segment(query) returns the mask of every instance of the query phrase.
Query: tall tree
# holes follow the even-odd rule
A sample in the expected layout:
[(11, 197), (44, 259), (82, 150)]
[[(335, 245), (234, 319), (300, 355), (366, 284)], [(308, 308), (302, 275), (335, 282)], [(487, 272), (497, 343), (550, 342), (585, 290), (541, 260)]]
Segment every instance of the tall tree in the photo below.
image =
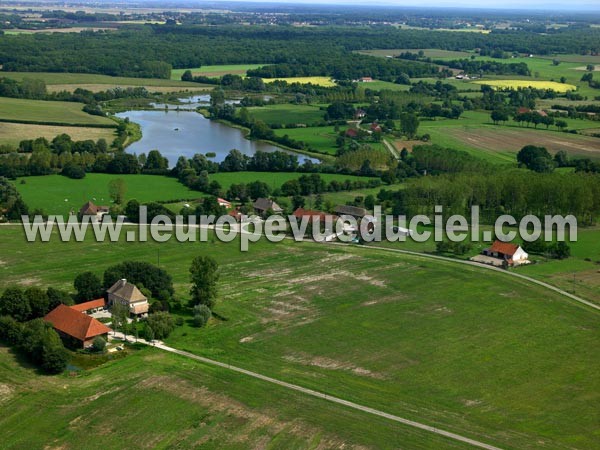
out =
[(101, 280), (93, 273), (88, 271), (78, 274), (74, 281), (74, 287), (77, 291), (76, 296), (76, 302), (82, 302), (98, 298), (102, 296), (103, 292)]
[(217, 284), (219, 277), (218, 263), (215, 259), (209, 256), (197, 256), (193, 261), (190, 270), (192, 286), (190, 292), (192, 299), (192, 305), (203, 304), (212, 309), (216, 301), (217, 293)]

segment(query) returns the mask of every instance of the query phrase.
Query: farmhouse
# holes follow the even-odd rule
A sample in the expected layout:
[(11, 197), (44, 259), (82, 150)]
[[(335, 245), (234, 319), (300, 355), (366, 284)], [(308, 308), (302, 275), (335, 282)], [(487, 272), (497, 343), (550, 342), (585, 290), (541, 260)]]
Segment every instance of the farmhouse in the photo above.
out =
[(131, 314), (139, 316), (146, 316), (149, 309), (148, 299), (140, 291), (134, 284), (130, 283), (125, 279), (120, 279), (107, 290), (108, 296), (108, 303), (111, 305), (118, 303), (122, 304), (128, 307)]
[(79, 213), (79, 217), (82, 218), (85, 216), (89, 216), (98, 220), (102, 220), (103, 215), (108, 214), (109, 210), (108, 206), (96, 206), (93, 202), (88, 201), (80, 208)]
[(365, 82), (372, 82), (374, 81), (372, 77), (361, 77), (359, 80), (359, 81), (364, 83)]
[(371, 132), (380, 133), (382, 130), (381, 126), (377, 123), (375, 122), (370, 125), (370, 130)]
[(516, 266), (524, 264), (529, 264), (528, 254), (518, 245), (497, 240), (490, 247), (483, 250), (481, 254), (470, 259), (474, 261), (497, 266), (502, 266), (506, 265), (511, 266)]
[(355, 119), (361, 119), (365, 117), (366, 115), (366, 111), (363, 109), (360, 108), (356, 110), (354, 116)]
[(108, 334), (112, 330), (97, 320), (71, 307), (61, 304), (44, 317), (44, 321), (49, 322), (61, 337), (67, 346), (74, 348), (85, 348), (91, 346), (95, 338), (99, 336), (106, 339)]
[(83, 313), (87, 314), (91, 314), (105, 309), (106, 305), (106, 302), (104, 298), (93, 300), (75, 305), (71, 306), (71, 308)]
[(324, 212), (315, 210), (309, 210), (302, 208), (298, 208), (293, 212), (293, 216), (300, 220), (304, 217), (308, 217), (309, 222), (317, 221), (322, 222), (330, 221), (330, 223), (334, 224), (338, 217), (332, 214), (328, 214)]
[(225, 207), (228, 210), (232, 208), (232, 203), (222, 198), (217, 198), (217, 203), (218, 201), (219, 206)]
[(264, 198), (259, 198), (254, 202), (253, 207), (257, 215), (265, 215), (268, 211), (272, 211), (274, 213), (278, 214), (284, 211), (277, 203), (270, 199)]

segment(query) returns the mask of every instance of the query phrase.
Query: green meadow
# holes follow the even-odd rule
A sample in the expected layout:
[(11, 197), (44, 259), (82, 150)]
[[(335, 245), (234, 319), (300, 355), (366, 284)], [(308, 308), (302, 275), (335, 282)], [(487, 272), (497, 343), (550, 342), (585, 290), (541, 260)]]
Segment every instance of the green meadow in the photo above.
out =
[[(100, 276), (106, 267), (122, 260), (156, 261), (160, 250), (160, 263), (173, 277), (177, 295), (184, 302), (188, 297), (188, 268), (194, 255), (211, 255), (219, 261), (221, 273), (219, 300), (215, 310), (221, 319), (213, 319), (205, 329), (194, 328), (187, 322), (168, 338), (167, 344), (365, 405), (465, 435), (504, 448), (539, 448), (540, 441), (549, 448), (593, 448), (599, 437), (596, 427), (600, 387), (598, 378), (590, 375), (600, 370), (600, 315), (551, 291), (501, 273), (357, 246), (339, 246), (285, 241), (278, 244), (259, 242), (250, 246), (250, 252), (240, 252), (237, 241), (227, 244), (209, 239), (208, 243), (99, 243), (89, 240), (83, 243), (25, 243), (21, 227), (4, 227), (0, 233), (2, 286), (21, 284), (70, 288), (75, 274), (89, 269)], [(89, 397), (95, 379), (104, 384), (98, 406), (137, 397), (139, 419), (146, 417), (146, 396), (120, 391), (121, 381), (135, 391), (147, 376), (145, 370), (118, 368), (116, 362), (92, 372), (78, 389), (69, 388), (71, 408), (60, 409), (73, 414), (63, 427), (77, 416), (86, 425), (86, 402), (74, 402), (72, 398)], [(396, 438), (365, 432), (377, 448), (447, 448), (437, 441), (390, 423)], [(233, 393), (239, 392), (236, 376), (202, 368), (191, 378), (198, 383), (211, 373)], [(318, 416), (324, 430), (353, 432), (333, 413), (330, 418)], [(244, 382), (243, 402), (261, 406), (264, 397)], [(155, 390), (179, 389), (179, 384), (166, 378), (151, 390), (154, 403), (162, 402)], [(298, 403), (273, 400), (270, 408), (280, 415)], [(18, 404), (27, 411), (15, 419), (1, 419), (19, 423), (39, 397), (29, 397)], [(152, 434), (171, 428), (169, 419), (152, 423)], [(196, 387), (185, 386), (183, 398), (196, 399)], [(74, 439), (69, 428), (63, 429), (56, 439)], [(42, 411), (34, 422), (44, 424), (51, 415)], [(114, 423), (102, 407), (103, 414), (98, 423)], [(166, 403), (168, 417), (176, 413), (170, 401)], [(271, 398), (278, 398), (277, 390), (267, 385)], [(368, 426), (372, 421), (365, 417), (357, 427)], [(83, 427), (90, 436), (100, 428)], [(112, 367), (124, 377), (109, 376)], [(183, 402), (190, 414), (197, 410)], [(20, 440), (16, 432), (8, 438)]]
[(309, 125), (314, 123), (323, 121), (325, 112), (318, 107), (307, 105), (281, 104), (277, 104), (260, 107), (248, 107), (249, 115), (256, 120), (260, 120), (268, 124), (280, 124), (284, 125), (293, 124), (304, 124)]
[[(210, 181), (218, 181), (221, 185), (223, 190), (227, 191), (232, 184), (247, 183), (255, 181), (261, 181), (266, 183), (273, 189), (281, 187), (282, 184), (289, 180), (300, 178), (304, 174), (296, 172), (255, 172), (249, 171), (247, 172), (222, 172), (209, 175)], [(340, 174), (335, 174), (321, 173), (320, 176), (326, 183), (334, 180), (342, 182), (346, 180), (357, 181), (355, 180), (366, 181), (374, 178)]]
[(109, 195), (108, 185), (111, 180), (120, 179), (125, 181), (126, 189), (125, 200), (136, 199), (141, 202), (160, 201), (183, 199), (193, 199), (203, 196), (200, 192), (190, 190), (174, 178), (155, 175), (120, 175), (93, 173), (88, 173), (85, 178), (77, 180), (60, 175), (56, 175), (24, 177), (17, 180), (15, 185), (24, 200), (31, 209), (41, 209), (50, 214), (68, 215), (71, 210), (77, 211), (86, 201), (92, 201), (98, 205), (110, 205), (111, 201)]
[(193, 75), (197, 76), (202, 75), (202, 76), (217, 77), (228, 74), (246, 75), (247, 70), (255, 69), (264, 66), (264, 64), (235, 64), (231, 65), (209, 65), (195, 68), (173, 69), (171, 72), (171, 80), (180, 80), (183, 73), (187, 70), (191, 71)]
[[(116, 126), (115, 122), (108, 118), (85, 113), (82, 109), (84, 105), (82, 103), (70, 102), (47, 101), (11, 98), (2, 98), (0, 105), (0, 120), (21, 122), (38, 122), (42, 123), (47, 122), (82, 125), (111, 125)], [(23, 136), (24, 139), (29, 137), (32, 138), (37, 136)]]
[(289, 129), (276, 129), (274, 131), (277, 136), (282, 136), (287, 135), (292, 139), (303, 142), (320, 152), (336, 156), (335, 155), (338, 149), (336, 145), (336, 139), (338, 135), (335, 131), (335, 126), (325, 126), (323, 127), (313, 127)]

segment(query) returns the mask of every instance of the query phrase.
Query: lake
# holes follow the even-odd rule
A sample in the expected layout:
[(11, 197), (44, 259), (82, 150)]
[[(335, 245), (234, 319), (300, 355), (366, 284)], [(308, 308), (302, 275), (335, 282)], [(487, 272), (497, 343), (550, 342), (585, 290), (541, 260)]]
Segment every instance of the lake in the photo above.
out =
[[(247, 140), (241, 130), (207, 119), (199, 113), (188, 111), (177, 111), (172, 110), (141, 110), (129, 111), (116, 114), (121, 118), (126, 118), (140, 125), (142, 133), (142, 139), (130, 145), (126, 149), (127, 153), (146, 154), (151, 150), (158, 149), (169, 161), (170, 167), (174, 166), (179, 156), (184, 156), (190, 158), (197, 153), (215, 152), (216, 156), (209, 159), (216, 162), (222, 162), (231, 149), (237, 149), (246, 155), (251, 156), (258, 151), (270, 152), (279, 151), (297, 155), (300, 163), (307, 159), (317, 163), (318, 160), (265, 143)], [(174, 108), (175, 104), (169, 107)]]

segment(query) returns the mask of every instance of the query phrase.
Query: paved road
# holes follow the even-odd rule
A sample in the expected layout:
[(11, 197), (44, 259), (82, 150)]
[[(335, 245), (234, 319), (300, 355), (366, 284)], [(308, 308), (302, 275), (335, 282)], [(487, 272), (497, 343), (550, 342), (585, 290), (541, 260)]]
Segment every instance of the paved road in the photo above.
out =
[[(500, 448), (454, 433), (418, 422), (407, 419), (336, 397), (320, 392), (273, 378), (229, 364), (203, 357), (165, 345), (163, 342), (159, 341), (148, 342), (143, 339), (138, 339), (136, 342), (153, 346), (159, 349), (207, 364), (223, 368), (270, 383), (292, 390), (334, 403), (342, 405), (359, 411), (378, 416), (409, 426), (439, 435), (443, 436), (450, 439), (488, 450), (501, 450)], [(119, 332), (115, 332), (113, 337), (124, 338), (123, 334)], [(127, 337), (131, 341), (135, 341), (135, 338)]]

